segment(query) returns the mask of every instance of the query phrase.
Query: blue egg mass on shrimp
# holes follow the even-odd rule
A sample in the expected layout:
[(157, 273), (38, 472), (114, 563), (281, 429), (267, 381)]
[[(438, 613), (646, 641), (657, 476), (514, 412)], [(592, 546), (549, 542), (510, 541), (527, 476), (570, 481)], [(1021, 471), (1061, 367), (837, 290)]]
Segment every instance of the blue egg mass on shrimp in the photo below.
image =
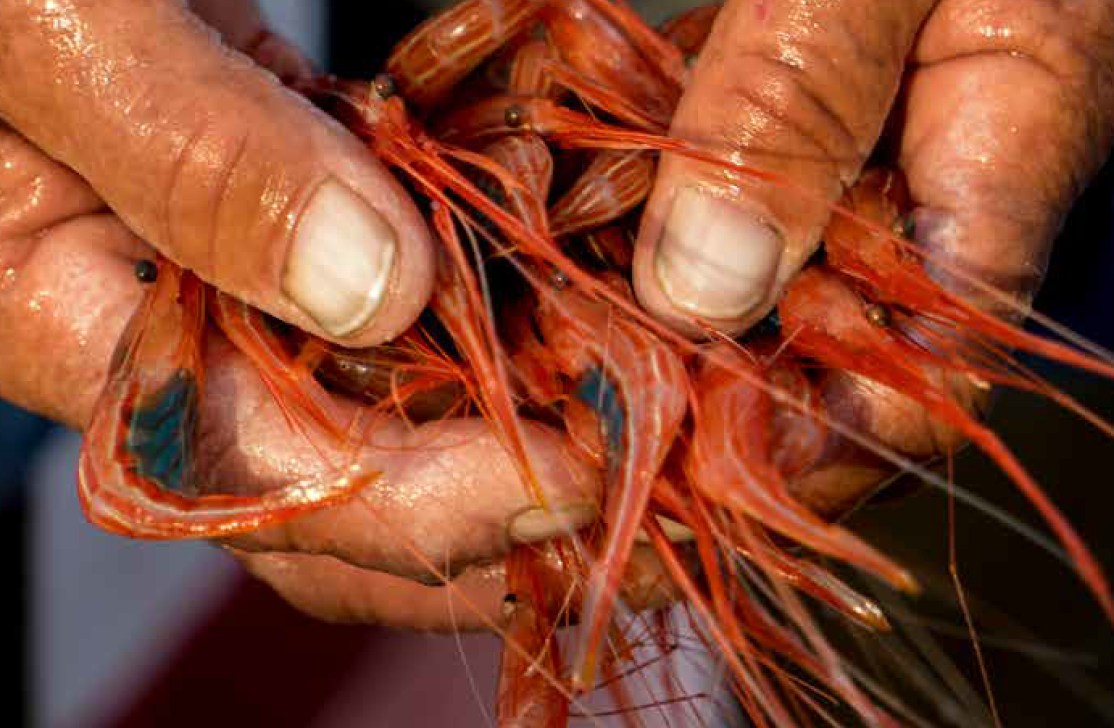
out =
[(125, 442), (125, 448), (134, 458), (134, 470), (137, 475), (155, 482), (165, 489), (181, 493), (185, 482), (185, 473), (191, 458), (193, 446), (192, 437), (197, 416), (198, 390), (196, 378), (187, 371), (179, 370), (166, 384), (133, 411)]

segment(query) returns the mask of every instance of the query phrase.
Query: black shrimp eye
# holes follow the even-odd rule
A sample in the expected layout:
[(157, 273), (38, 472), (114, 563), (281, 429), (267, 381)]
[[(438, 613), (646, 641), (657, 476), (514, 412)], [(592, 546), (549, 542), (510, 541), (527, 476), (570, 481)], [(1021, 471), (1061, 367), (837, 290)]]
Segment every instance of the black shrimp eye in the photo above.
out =
[(506, 620), (512, 620), (519, 608), (519, 600), (516, 594), (512, 593), (508, 593), (503, 597), (502, 612), (503, 618)]
[(154, 261), (147, 259), (142, 259), (136, 262), (134, 269), (134, 274), (139, 282), (147, 284), (156, 282), (158, 274), (158, 267)]
[(550, 281), (554, 288), (561, 290), (565, 289), (571, 282), (567, 274), (560, 270), (554, 270), (550, 277)]
[(871, 304), (866, 307), (864, 313), (868, 321), (875, 326), (882, 328), (889, 327), (893, 319), (890, 310), (886, 306), (879, 304)]
[(513, 129), (522, 127), (526, 121), (526, 113), (522, 106), (515, 104), (507, 107), (504, 114), (505, 125)]
[(385, 100), (392, 98), (398, 93), (397, 83), (391, 75), (383, 73), (376, 76), (373, 80), (371, 85), (374, 92), (380, 99)]

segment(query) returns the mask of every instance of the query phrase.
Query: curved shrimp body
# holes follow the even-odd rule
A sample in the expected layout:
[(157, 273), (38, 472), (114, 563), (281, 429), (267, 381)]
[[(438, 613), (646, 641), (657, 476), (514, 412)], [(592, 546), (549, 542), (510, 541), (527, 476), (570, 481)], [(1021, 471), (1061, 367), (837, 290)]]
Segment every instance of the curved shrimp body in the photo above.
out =
[[(1029, 333), (977, 307), (933, 280), (925, 269), (921, 255), (910, 243), (895, 236), (892, 231), (903, 218), (902, 213), (908, 206), (908, 192), (900, 171), (879, 168), (867, 171), (848, 192), (823, 233), (828, 265), (854, 279), (876, 301), (915, 312), (939, 325), (950, 325), (963, 338), (982, 336), (1006, 347), (1019, 349), (1114, 379), (1114, 366), (1061, 344)], [(1025, 382), (985, 371), (986, 376), (1025, 388)], [(970, 359), (961, 351), (948, 360), (953, 365), (967, 367)], [(948, 347), (936, 346), (934, 351), (944, 358)]]
[(606, 225), (627, 213), (645, 201), (652, 189), (655, 165), (646, 152), (634, 151), (604, 150), (595, 155), (585, 171), (565, 194), (551, 207), (549, 216), (552, 234), (557, 237), (573, 235)]
[(550, 3), (543, 14), (546, 30), (570, 72), (559, 73), (558, 82), (605, 108), (616, 106), (640, 111), (639, 125), (658, 130), (666, 129), (680, 96), (680, 88), (663, 75), (633, 43), (630, 35), (601, 12), (601, 4), (588, 0), (566, 0)]
[(357, 468), (336, 478), (302, 482), (257, 496), (192, 495), (196, 489), (192, 469), (199, 404), (204, 382), (202, 362), (206, 296), (203, 282), (164, 259), (158, 266), (158, 276), (123, 336), (110, 375), (84, 439), (78, 467), (79, 496), (88, 520), (108, 531), (137, 538), (165, 539), (215, 537), (247, 531), (343, 500), (376, 477)]
[(505, 168), (510, 175), (522, 182), (522, 186), (508, 188), (505, 193), (506, 198), (504, 207), (540, 235), (549, 235), (550, 220), (544, 203), (548, 198), (554, 174), (554, 160), (545, 142), (536, 134), (521, 134), (503, 137), (485, 147), (482, 153)]
[[(753, 381), (763, 377), (760, 368), (725, 347), (719, 347), (717, 358), (731, 355), (731, 369), (710, 362), (695, 379), (693, 412), (695, 423), (692, 440), (685, 457), (685, 470), (689, 480), (704, 497), (742, 517), (748, 517), (820, 553), (837, 558), (874, 573), (898, 588), (915, 592), (915, 583), (908, 573), (845, 529), (825, 522), (791, 497), (783, 475), (773, 463), (771, 435), (774, 403), (768, 392), (754, 385)], [(739, 377), (738, 368), (751, 367), (755, 377)]]
[(468, 396), (470, 373), (441, 350), (425, 341), (425, 335), (418, 329), (411, 329), (391, 344), (355, 350), (345, 349), (313, 339), (307, 340), (299, 356), (321, 381), (334, 390), (377, 407), (397, 413), (411, 421), (423, 422), (442, 418), (457, 410)]
[[(550, 4), (569, 8), (563, 19), (581, 22), (586, 32), (569, 40), (578, 47), (579, 52), (587, 55), (587, 70), (598, 70), (607, 65), (616, 66), (617, 57), (607, 58), (609, 54), (621, 54), (620, 58), (631, 61), (613, 39), (604, 40), (605, 34), (623, 38), (628, 46), (640, 55), (644, 61), (649, 63), (660, 82), (679, 88), (685, 76), (684, 59), (677, 48), (643, 20), (624, 0), (562, 0)], [(554, 15), (544, 17), (548, 28), (552, 27)], [(640, 83), (650, 83), (649, 76), (636, 80)], [(651, 87), (663, 91), (662, 84)], [(575, 28), (569, 27), (568, 32), (574, 32)], [(596, 50), (594, 54), (591, 48), (594, 43)]]
[(418, 107), (427, 107), (442, 101), (454, 87), (485, 60), (531, 24), (545, 5), (546, 0), (465, 0), (422, 24), (395, 47), (385, 66), (407, 100)]
[(541, 556), (528, 546), (519, 546), (506, 559), (507, 595), (503, 603), (507, 624), (500, 676), (497, 717), (499, 726), (510, 728), (559, 728), (567, 725), (569, 713), (569, 700), (555, 683), (559, 678), (561, 661), (556, 636), (556, 626), (549, 616), (549, 605), (541, 573), (547, 568)]
[[(332, 438), (339, 441), (348, 434), (348, 419), (342, 412), (333, 396), (314, 378), (313, 368), (289, 354), (281, 338), (269, 328), (263, 313), (222, 292), (210, 289), (209, 313), (219, 328), (234, 346), (248, 357), (273, 396), (274, 401), (282, 407), (291, 426), (301, 427), (303, 416)], [(292, 413), (291, 407), (299, 409), (299, 414)]]
[(544, 39), (534, 39), (523, 43), (516, 51), (509, 66), (507, 89), (510, 94), (534, 96), (541, 98), (556, 98), (563, 92), (553, 79), (551, 71), (558, 58), (558, 54), (550, 43)]
[(1084, 582), (1092, 592), (1110, 621), (1114, 623), (1114, 600), (1102, 568), (1069, 522), (996, 435), (973, 416), (933, 377), (920, 348), (870, 314), (871, 310), (840, 275), (821, 266), (803, 270), (788, 287), (778, 307), (783, 325), (791, 334), (788, 345), (797, 352), (829, 367), (857, 373), (912, 398), (931, 415), (969, 439), (995, 461), (1039, 512), (1064, 546)]
[(710, 34), (714, 22), (722, 8), (722, 3), (717, 2), (692, 8), (672, 17), (660, 26), (659, 30), (662, 36), (678, 48), (684, 56), (687, 65), (691, 65), (702, 50)]
[(687, 408), (687, 374), (681, 358), (667, 345), (605, 304), (593, 302), (569, 288), (543, 293), (537, 316), (539, 327), (559, 369), (576, 383), (577, 396), (596, 410), (608, 449), (614, 490), (606, 498), (605, 521), (608, 527), (602, 551), (590, 569), (582, 613), (584, 621), (573, 684), (581, 690), (593, 683), (600, 640), (611, 618), (623, 573), (644, 517), (655, 478), (679, 430)]

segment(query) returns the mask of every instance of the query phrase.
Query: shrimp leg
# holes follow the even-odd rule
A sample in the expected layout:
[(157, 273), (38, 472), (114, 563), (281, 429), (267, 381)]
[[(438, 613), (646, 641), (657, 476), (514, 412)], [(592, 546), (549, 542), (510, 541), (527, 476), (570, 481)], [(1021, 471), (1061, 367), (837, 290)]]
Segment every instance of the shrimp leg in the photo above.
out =
[(498, 725), (507, 728), (542, 728), (568, 725), (569, 700), (555, 683), (559, 678), (560, 658), (553, 621), (548, 616), (543, 580), (538, 578), (540, 570), (544, 568), (541, 557), (529, 546), (520, 546), (509, 554), (506, 560), (507, 595), (504, 602), (508, 625), (504, 638), (506, 643), (503, 653), (498, 698)]
[(258, 496), (196, 495), (193, 470), (198, 412), (204, 386), (203, 349), (205, 310), (205, 285), (190, 273), (165, 260), (159, 262), (157, 278), (126, 330), (116, 354), (110, 376), (85, 435), (78, 468), (79, 497), (88, 520), (106, 530), (135, 538), (160, 539), (219, 537), (247, 531), (345, 500), (378, 476), (355, 466), (338, 475), (298, 482)]
[(679, 355), (661, 341), (603, 304), (593, 302), (569, 289), (544, 294), (538, 315), (540, 328), (562, 372), (580, 382), (577, 395), (596, 408), (605, 433), (615, 489), (607, 498), (605, 520), (608, 527), (601, 554), (589, 572), (582, 613), (583, 624), (573, 681), (576, 688), (584, 689), (593, 684), (600, 641), (613, 613), (621, 581), (646, 510), (656, 476), (678, 432), (687, 408), (687, 373)]

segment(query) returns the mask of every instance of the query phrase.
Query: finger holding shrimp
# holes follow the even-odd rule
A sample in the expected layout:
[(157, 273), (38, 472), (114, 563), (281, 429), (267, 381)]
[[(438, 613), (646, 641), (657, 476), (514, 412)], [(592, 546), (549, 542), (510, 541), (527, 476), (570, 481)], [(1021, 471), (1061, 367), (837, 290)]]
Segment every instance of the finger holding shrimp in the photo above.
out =
[[(994, 313), (1019, 319), (1039, 284), (1050, 247), (1069, 208), (1110, 152), (1113, 124), (1114, 12), (1108, 3), (1082, 2), (1065, 9), (1052, 3), (967, 0), (907, 3), (766, 3), (736, 0), (723, 8), (673, 123), (673, 133), (720, 149), (735, 159), (773, 171), (773, 179), (756, 182), (688, 160), (666, 158), (644, 219), (636, 256), (635, 284), (642, 302), (659, 317), (692, 334), (709, 325), (734, 334), (745, 330), (774, 306), (819, 244), (833, 205), (854, 181), (872, 152), (888, 158), (908, 176), (913, 208), (906, 227), (936, 280)], [(831, 372), (821, 382), (829, 412), (845, 425), (917, 460), (954, 448), (959, 438), (908, 398), (850, 372)], [(835, 517), (858, 502), (890, 474), (893, 466), (849, 443), (833, 444), (823, 466), (795, 484), (795, 493), (817, 510)], [(978, 411), (987, 394), (968, 377), (951, 377), (946, 385), (959, 403)], [(971, 276), (1005, 294), (995, 297), (971, 282)]]
[[(981, 9), (1003, 32), (988, 34), (972, 21), (973, 3), (958, 1), (941, 3), (922, 29), (911, 56), (912, 67), (897, 112), (905, 121), (894, 134), (898, 164), (908, 177), (913, 207), (906, 226), (916, 244), (926, 252), (926, 264), (936, 279), (985, 308), (1013, 320), (1021, 317), (1040, 283), (1051, 246), (1072, 203), (1109, 154), (1114, 130), (1114, 45), (1111, 41), (1114, 13), (1107, 3), (1083, 3), (1072, 6), (1070, 19), (1046, 3), (1029, 3), (1021, 14), (1016, 3), (980, 3)], [(847, 372), (833, 372), (825, 378), (826, 397), (851, 425), (920, 459), (940, 454), (958, 445), (956, 434), (934, 422), (910, 399)], [(831, 514), (843, 512), (890, 474), (890, 467), (857, 449), (846, 447), (843, 456), (796, 485), (798, 494), (818, 509)], [(971, 378), (951, 376), (947, 384), (955, 399), (976, 411), (984, 407), (988, 393)], [(1005, 295), (994, 295), (972, 283), (972, 277)]]
[(240, 549), (328, 554), (352, 564), (433, 583), (456, 574), (461, 566), (500, 557), (515, 543), (545, 540), (591, 522), (597, 517), (598, 475), (553, 432), (537, 425), (524, 428), (525, 443), (550, 510), (536, 507), (492, 428), (479, 419), (449, 419), (416, 426), (395, 419), (374, 422), (356, 453), (335, 444), (311, 442), (292, 433), (282, 411), (260, 384), (254, 370), (228, 346), (213, 351), (223, 362), (211, 370), (207, 400), (215, 404), (201, 411), (202, 421), (223, 421), (221, 427), (206, 431), (199, 441), (202, 482), (211, 484), (214, 491), (251, 495), (316, 476), (354, 460), (381, 475), (347, 503), (228, 540)]
[(829, 207), (854, 180), (881, 132), (903, 74), (905, 57), (931, 2), (888, 3), (731, 0), (721, 10), (672, 121), (671, 134), (712, 149), (734, 161), (760, 168), (793, 185), (751, 181), (725, 168), (665, 154), (643, 221), (636, 250), (634, 283), (641, 303), (660, 318), (692, 333), (699, 331), (694, 319), (731, 333), (744, 331), (770, 311), (782, 289), (816, 249)]
[[(391, 571), (413, 579), (432, 581), (431, 568), (452, 576), (474, 562), (494, 562), (515, 544), (545, 540), (594, 520), (598, 485), (593, 471), (570, 457), (554, 433), (532, 427), (527, 445), (542, 466), (538, 471), (553, 512), (538, 512), (511, 464), (484, 422), (464, 419), (433, 423), (416, 434), (401, 422), (388, 422), (360, 456), (384, 475), (346, 505), (297, 520), (237, 543), (262, 559), (266, 550), (332, 555), (314, 563), (345, 562), (354, 584), (386, 579)], [(116, 344), (143, 297), (143, 285), (136, 279), (135, 266), (155, 253), (110, 212), (83, 180), (10, 129), (0, 130), (0, 287), (0, 397), (80, 429), (87, 426), (104, 386)], [(207, 407), (202, 411), (195, 466), (200, 481), (217, 491), (259, 492), (287, 482), (292, 474), (323, 472), (352, 458), (351, 452), (322, 453), (292, 428), (248, 360), (215, 333), (207, 343)], [(401, 591), (415, 595), (407, 611), (397, 611), (391, 623), (428, 626), (427, 617), (443, 597), (434, 590)], [(393, 596), (368, 592), (360, 605), (369, 614), (388, 613)], [(311, 591), (318, 577), (309, 571), (282, 586), (295, 594)]]
[(730, 171), (666, 154), (639, 238), (635, 281), (641, 301), (659, 316), (691, 330), (693, 318), (728, 332), (742, 332), (769, 311), (790, 279), (816, 249), (831, 206), (855, 180), (886, 129), (885, 142), (893, 138), (898, 163), (909, 176), (922, 232), (953, 253), (963, 248), (972, 273), (991, 266), (1030, 266), (1029, 273), (987, 270), (995, 282), (1012, 289), (1032, 289), (1061, 218), (1110, 150), (1111, 7), (1105, 2), (1077, 2), (1064, 18), (1052, 3), (967, 0), (903, 3), (769, 3), (735, 0), (723, 7), (673, 121), (672, 134), (714, 147), (734, 160), (769, 170), (774, 179), (751, 182)]
[[(426, 226), (404, 190), (353, 138), (255, 64), (222, 44), (182, 4), (168, 0), (140, 4), (120, 0), (86, 3), (23, 0), (0, 7), (0, 117), (52, 157), (78, 172), (134, 233), (220, 289), (297, 326), (342, 343), (365, 345), (389, 339), (407, 327), (424, 307), (432, 286), (431, 244)], [(232, 12), (236, 4), (202, 3), (210, 16), (229, 25), (228, 41), (244, 45), (288, 78), (303, 73), (288, 47), (266, 34), (256, 14)]]
[[(228, 548), (250, 573), (268, 584), (289, 603), (311, 616), (332, 622), (381, 625), (391, 627), (439, 631), (488, 630), (502, 627), (505, 619), (506, 573), (502, 562), (470, 566), (448, 584), (426, 584), (383, 572), (360, 568), (330, 556), (285, 552), (255, 552)], [(635, 549), (623, 590), (624, 604), (636, 610), (657, 608), (677, 600), (680, 596), (650, 547)], [(553, 593), (563, 597), (575, 584), (556, 584)]]

